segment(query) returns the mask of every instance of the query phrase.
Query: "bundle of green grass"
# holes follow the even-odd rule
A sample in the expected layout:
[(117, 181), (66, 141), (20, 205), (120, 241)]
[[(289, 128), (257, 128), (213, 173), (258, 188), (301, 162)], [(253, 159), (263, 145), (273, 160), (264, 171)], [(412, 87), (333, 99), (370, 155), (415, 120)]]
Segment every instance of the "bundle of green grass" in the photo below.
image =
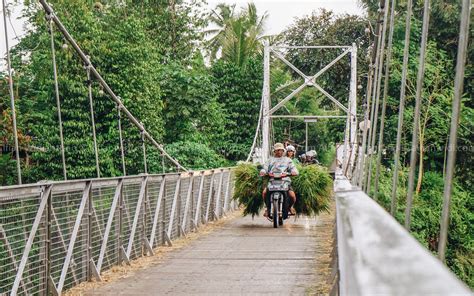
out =
[[(292, 177), (292, 186), (297, 195), (297, 201), (294, 207), (298, 215), (303, 215), (314, 216), (323, 211), (328, 211), (332, 194), (333, 181), (326, 168), (316, 165), (308, 165), (306, 166), (298, 166), (299, 175)], [(243, 163), (238, 165), (235, 171), (235, 188), (233, 197), (244, 209), (244, 215), (259, 215), (264, 206), (264, 203), (261, 194), (268, 181), (268, 177), (262, 178), (259, 175), (259, 170), (256, 165), (248, 163)]]

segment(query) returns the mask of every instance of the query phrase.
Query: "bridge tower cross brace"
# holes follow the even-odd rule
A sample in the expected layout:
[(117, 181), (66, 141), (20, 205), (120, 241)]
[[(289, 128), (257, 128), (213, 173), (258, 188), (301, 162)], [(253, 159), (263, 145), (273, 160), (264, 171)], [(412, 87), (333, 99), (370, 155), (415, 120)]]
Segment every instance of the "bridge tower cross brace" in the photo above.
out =
[[(326, 116), (329, 118), (346, 118), (346, 125), (344, 143), (344, 152), (342, 162), (343, 171), (350, 175), (354, 166), (357, 147), (356, 139), (357, 135), (357, 47), (355, 43), (350, 46), (270, 46), (267, 40), (264, 44), (264, 71), (262, 97), (262, 161), (264, 162), (269, 158), (271, 151), (271, 117), (281, 117), (272, 114), (284, 105), (284, 104), (308, 86), (313, 86), (321, 92), (340, 108), (346, 112), (346, 116)], [(312, 76), (308, 76), (287, 60), (277, 49), (294, 49), (342, 49), (343, 53), (341, 54), (319, 71)], [(273, 54), (297, 73), (303, 78), (305, 82), (272, 108), (271, 103), (270, 80), (270, 56), (272, 52)], [(349, 53), (351, 70), (350, 79), (350, 84), (347, 107), (322, 88), (319, 84), (316, 83), (316, 79), (324, 73), (341, 59)], [(311, 118), (326, 117), (314, 115), (315, 116), (303, 116), (305, 118)], [(298, 118), (302, 116), (292, 116), (290, 115), (285, 118)]]

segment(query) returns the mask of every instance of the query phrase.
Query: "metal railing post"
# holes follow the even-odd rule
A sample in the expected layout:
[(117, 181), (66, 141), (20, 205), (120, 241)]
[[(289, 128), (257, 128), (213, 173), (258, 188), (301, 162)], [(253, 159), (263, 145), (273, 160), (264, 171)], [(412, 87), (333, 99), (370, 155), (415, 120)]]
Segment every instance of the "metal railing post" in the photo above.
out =
[(148, 180), (148, 176), (146, 176), (142, 179), (140, 191), (134, 216), (133, 221), (131, 232), (129, 238), (127, 247), (125, 255), (126, 255), (126, 260), (130, 262), (130, 258), (133, 246), (134, 241), (140, 213), (142, 208), (142, 205), (144, 197), (146, 190)]
[[(193, 192), (194, 174), (192, 171), (189, 176), (189, 183), (188, 190), (186, 196), (184, 211), (183, 216), (182, 223), (180, 226), (180, 228), (183, 234), (186, 235), (186, 227), (188, 220), (188, 216), (189, 208), (192, 198)], [(192, 212), (192, 207), (191, 210)]]
[(26, 265), (34, 240), (37, 231), (49, 199), (51, 198), (51, 194), (53, 185), (44, 186), (41, 195), (41, 199), (38, 210), (34, 219), (33, 224), (26, 243), (14, 282), (11, 291), (11, 295), (16, 295), (21, 282), (23, 278), (23, 275)]
[(87, 189), (89, 190), (88, 195), (89, 197), (87, 201), (87, 222), (86, 220), (87, 225), (86, 230), (87, 248), (86, 255), (87, 253), (86, 261), (87, 275), (87, 279), (89, 282), (92, 278), (92, 272), (91, 268), (90, 263), (92, 260), (92, 227), (92, 215), (93, 209), (92, 198), (93, 200), (92, 191), (92, 183), (91, 186)]
[(87, 202), (91, 195), (89, 195), (91, 186), (91, 181), (86, 181), (83, 193), (77, 214), (76, 219), (74, 226), (68, 246), (68, 250), (63, 264), (59, 282), (58, 283), (56, 289), (56, 294), (61, 294), (64, 286), (67, 274), (73, 253), (78, 233), (79, 233), (80, 227)]
[[(106, 227), (104, 234), (97, 264), (97, 270), (100, 275), (102, 267), (103, 260), (106, 252), (109, 235), (111, 230), (117, 206), (119, 207), (119, 213), (117, 229), (118, 229), (117, 233), (117, 237), (119, 241), (120, 246), (121, 216), (121, 206), (122, 208), (121, 201), (122, 197), (123, 179), (119, 179), (116, 187), (114, 195), (107, 222)], [(119, 250), (116, 251), (119, 253)], [(120, 264), (120, 259), (119, 262)]]
[[(117, 242), (116, 248), (117, 256), (117, 264), (121, 264), (123, 259), (121, 253), (122, 248), (122, 244), (123, 218), (123, 210), (124, 206), (123, 195), (123, 180), (121, 180), (121, 188), (119, 194), (118, 192), (119, 203), (119, 207), (118, 220), (117, 222), (118, 224), (116, 228)], [(100, 273), (102, 263), (100, 263), (100, 267), (98, 267)]]
[(201, 172), (201, 177), (198, 194), (198, 197), (196, 205), (196, 210), (194, 218), (194, 227), (196, 230), (201, 221), (200, 215), (201, 210), (202, 198), (204, 185), (205, 177), (205, 171)]
[(145, 189), (145, 193), (143, 201), (143, 210), (142, 229), (141, 233), (142, 251), (142, 256), (148, 254), (146, 253), (151, 254), (152, 252), (151, 247), (150, 247), (146, 236), (147, 226), (147, 219), (149, 219), (148, 214), (149, 207), (148, 196), (148, 186), (146, 186)]
[[(177, 194), (176, 205), (176, 206), (177, 226), (176, 224), (177, 230), (177, 235), (179, 238), (182, 234), (181, 229), (182, 224), (181, 213), (182, 202), (181, 189), (181, 185)], [(180, 176), (180, 179), (184, 177)]]
[(216, 192), (215, 205), (214, 215), (216, 219), (219, 219), (220, 215), (220, 202), (221, 198), (222, 186), (224, 174), (224, 170), (222, 169), (220, 169), (220, 176), (218, 186), (218, 188)]
[(47, 220), (46, 241), (46, 247), (45, 252), (46, 256), (45, 265), (45, 272), (44, 277), (45, 287), (44, 291), (45, 291), (44, 295), (50, 295), (51, 291), (50, 290), (50, 280), (49, 280), (51, 276), (51, 261), (52, 239), (51, 233), (52, 223), (52, 208), (53, 210), (52, 202), (52, 198), (49, 198), (47, 203), (46, 222)]
[(207, 204), (205, 216), (205, 222), (206, 224), (209, 220), (209, 213), (211, 205), (213, 188), (214, 183), (215, 171), (213, 170), (211, 170), (212, 174), (211, 177), (209, 190)]
[(174, 224), (174, 217), (176, 213), (176, 211), (180, 189), (181, 177), (179, 174), (175, 188), (172, 206), (170, 215), (169, 220), (168, 229), (166, 233), (167, 237), (168, 243), (171, 243), (172, 233), (173, 228)]
[(149, 240), (149, 244), (151, 248), (153, 248), (155, 239), (156, 231), (158, 224), (158, 220), (160, 212), (161, 204), (163, 203), (163, 199), (165, 188), (166, 182), (166, 178), (167, 177), (163, 176), (161, 181), (159, 193), (157, 202), (154, 214), (153, 223), (153, 224)]
[(228, 177), (226, 185), (225, 193), (224, 197), (224, 201), (223, 210), (224, 214), (228, 211), (229, 201), (229, 193), (231, 181), (231, 171), (232, 170), (228, 169)]

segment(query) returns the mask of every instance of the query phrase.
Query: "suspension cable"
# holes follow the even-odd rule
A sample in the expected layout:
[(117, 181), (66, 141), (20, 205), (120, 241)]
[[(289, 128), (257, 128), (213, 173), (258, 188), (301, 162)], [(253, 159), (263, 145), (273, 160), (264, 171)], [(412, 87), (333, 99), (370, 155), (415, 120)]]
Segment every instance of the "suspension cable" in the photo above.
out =
[(249, 153), (247, 157), (246, 162), (249, 162), (256, 145), (257, 140), (260, 129), (263, 110), (263, 98), (261, 101), (259, 114), (257, 127), (255, 133), (252, 145)]
[(378, 75), (379, 62), (380, 56), (380, 51), (382, 32), (383, 15), (384, 11), (380, 8), (384, 5), (384, 0), (380, 0), (379, 7), (380, 7), (377, 22), (376, 33), (374, 43), (376, 47), (371, 58), (372, 64), (372, 77), (370, 85), (370, 89), (368, 92), (369, 97), (367, 101), (373, 105), (367, 107), (369, 111), (368, 119), (370, 117), (369, 123), (368, 134), (366, 138), (366, 147), (367, 155), (364, 159), (364, 169), (362, 172), (363, 177), (361, 186), (363, 190), (367, 192), (367, 177), (369, 170), (369, 165), (366, 165), (367, 159), (370, 161), (370, 156), (372, 152), (370, 147), (372, 132), (372, 127), (375, 105), (375, 95), (376, 83)]
[(57, 67), (55, 50), (54, 39), (53, 23), (52, 18), (53, 17), (52, 13), (47, 13), (46, 17), (49, 24), (49, 29), (51, 45), (52, 61), (54, 81), (55, 96), (56, 100), (58, 121), (59, 126), (60, 146), (62, 162), (63, 172), (63, 176), (64, 180), (67, 180), (67, 173), (65, 153), (64, 145), (63, 128), (62, 124), (61, 107), (59, 92)]
[(383, 145), (385, 120), (386, 110), (390, 72), (390, 68), (392, 49), (394, 28), (395, 8), (396, 4), (396, 0), (392, 0), (391, 3), (390, 19), (388, 40), (386, 58), (384, 84), (383, 97), (381, 118), (379, 136), (377, 152), (376, 173), (374, 183), (374, 199), (377, 200), (377, 197), (379, 185), (379, 181), (381, 165), (381, 160)]
[(370, 193), (371, 185), (372, 170), (374, 149), (375, 149), (375, 141), (377, 133), (378, 115), (380, 102), (380, 98), (381, 82), (383, 74), (383, 67), (385, 51), (385, 46), (386, 32), (388, 20), (389, 0), (385, 0), (384, 7), (382, 8), (384, 12), (384, 17), (381, 36), (381, 41), (378, 65), (378, 69), (377, 78), (374, 85), (375, 86), (374, 99), (375, 106), (373, 115), (372, 128), (370, 140), (370, 150), (371, 152), (369, 156), (369, 170), (367, 176), (367, 187), (366, 189), (368, 194)]
[(22, 185), (22, 176), (20, 160), (19, 149), (18, 135), (16, 114), (14, 93), (13, 86), (13, 81), (11, 63), (10, 53), (8, 39), (7, 19), (6, 4), (6, 0), (2, 0), (3, 10), (4, 27), (5, 37), (5, 42), (7, 57), (7, 65), (8, 75), (9, 89), (11, 108), (12, 115), (13, 135), (14, 140), (16, 161), (17, 173), (17, 180), (18, 184)]
[(447, 165), (444, 190), (443, 195), (443, 203), (442, 214), (440, 224), (440, 238), (438, 248), (438, 255), (440, 260), (444, 261), (446, 252), (447, 234), (449, 225), (450, 205), (456, 156), (457, 146), (457, 131), (460, 117), (461, 99), (463, 91), (463, 84), (469, 34), (470, 10), (471, 4), (471, 0), (463, 0), (462, 5), (457, 58), (454, 92), (454, 98), (452, 104), (452, 111), (449, 142), (449, 148), (447, 158)]
[[(143, 155), (144, 173), (147, 174), (148, 174), (147, 162), (146, 149), (146, 142), (145, 137), (143, 132), (142, 130), (141, 135), (142, 149)], [(142, 122), (141, 124), (144, 126)], [(179, 170), (179, 167), (178, 168)]]
[[(365, 175), (366, 169), (366, 163), (368, 143), (368, 134), (370, 126), (369, 118), (371, 115), (371, 104), (372, 88), (373, 80), (375, 73), (374, 69), (375, 65), (374, 63), (374, 59), (376, 60), (378, 54), (379, 40), (379, 35), (375, 34), (374, 41), (370, 47), (370, 51), (368, 53), (370, 62), (369, 63), (368, 79), (367, 84), (365, 100), (364, 125), (364, 129), (362, 139), (362, 156), (360, 160), (361, 162), (359, 173), (359, 178), (358, 183), (359, 187), (364, 188)], [(377, 20), (377, 32), (379, 31), (380, 25), (380, 19), (382, 14), (379, 12)], [(369, 27), (368, 31), (369, 35), (373, 30), (372, 26), (370, 22), (368, 22)], [(377, 48), (373, 47), (377, 46)]]
[(373, 68), (372, 61), (371, 59), (369, 66), (368, 78), (367, 85), (365, 100), (364, 123), (364, 129), (362, 133), (362, 149), (361, 158), (359, 159), (358, 186), (361, 187), (363, 186), (363, 178), (365, 169), (366, 147), (368, 127), (369, 117), (370, 104), (370, 100), (372, 80)]
[(395, 215), (397, 204), (397, 195), (398, 177), (399, 167), (401, 148), (401, 139), (403, 126), (404, 116), (405, 103), (406, 95), (406, 84), (408, 73), (409, 46), (410, 40), (411, 23), (412, 7), (412, 0), (407, 0), (407, 8), (406, 21), (405, 36), (403, 56), (402, 73), (401, 79), (399, 108), (398, 121), (397, 133), (396, 142), (396, 147), (394, 159), (394, 170), (392, 183), (391, 206), (390, 211), (393, 217)]
[[(131, 122), (134, 125), (141, 131), (143, 131), (145, 137), (159, 150), (174, 164), (184, 171), (188, 170), (182, 166), (172, 157), (165, 151), (162, 145), (158, 143), (140, 123), (124, 105), (117, 95), (113, 91), (94, 66), (91, 63), (90, 67), (91, 73), (103, 87), (110, 97), (116, 104), (120, 105), (120, 108)], [(44, 0), (38, 0), (41, 4), (46, 12), (50, 17), (64, 37), (72, 46), (83, 62), (88, 62), (88, 58), (61, 22), (58, 17), (54, 14), (53, 10), (49, 4)]]
[(121, 114), (121, 106), (117, 104), (116, 106), (117, 110), (117, 117), (119, 136), (119, 143), (121, 156), (122, 170), (123, 176), (125, 176), (127, 175), (126, 170), (125, 159), (125, 155), (123, 141), (122, 131)]
[(96, 133), (94, 110), (93, 106), (92, 87), (92, 82), (90, 72), (89, 64), (87, 65), (86, 66), (87, 80), (88, 88), (88, 92), (90, 108), (90, 112), (91, 120), (92, 130), (94, 149), (96, 168), (97, 179), (98, 178), (100, 178), (100, 169), (99, 160), (98, 149)]
[[(416, 97), (413, 126), (412, 135), (412, 140), (410, 162), (410, 168), (407, 192), (407, 202), (405, 214), (405, 228), (409, 231), (411, 222), (411, 210), (413, 201), (414, 191), (415, 168), (417, 163), (418, 141), (418, 130), (420, 118), (421, 99), (425, 68), (425, 63), (427, 43), (430, 12), (430, 0), (424, 0), (423, 24), (422, 29), (422, 35), (420, 52), (418, 74), (417, 74)], [(424, 161), (421, 158), (420, 161)]]

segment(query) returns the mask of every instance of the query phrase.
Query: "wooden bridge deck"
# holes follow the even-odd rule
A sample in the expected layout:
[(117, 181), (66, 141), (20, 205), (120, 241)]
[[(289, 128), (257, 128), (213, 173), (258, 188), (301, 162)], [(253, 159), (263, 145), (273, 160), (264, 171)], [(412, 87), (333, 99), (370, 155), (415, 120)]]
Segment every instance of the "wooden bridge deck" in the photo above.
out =
[(241, 217), (233, 219), (209, 234), (200, 237), (181, 249), (168, 253), (159, 264), (137, 271), (132, 276), (80, 293), (87, 295), (208, 295), (254, 295), (258, 294), (301, 295), (327, 293), (329, 288), (326, 282), (329, 275), (330, 254), (332, 245), (332, 231), (334, 220), (333, 214), (324, 214), (314, 219), (303, 217), (295, 221), (291, 218), (283, 228), (273, 229), (270, 223), (262, 217)]

